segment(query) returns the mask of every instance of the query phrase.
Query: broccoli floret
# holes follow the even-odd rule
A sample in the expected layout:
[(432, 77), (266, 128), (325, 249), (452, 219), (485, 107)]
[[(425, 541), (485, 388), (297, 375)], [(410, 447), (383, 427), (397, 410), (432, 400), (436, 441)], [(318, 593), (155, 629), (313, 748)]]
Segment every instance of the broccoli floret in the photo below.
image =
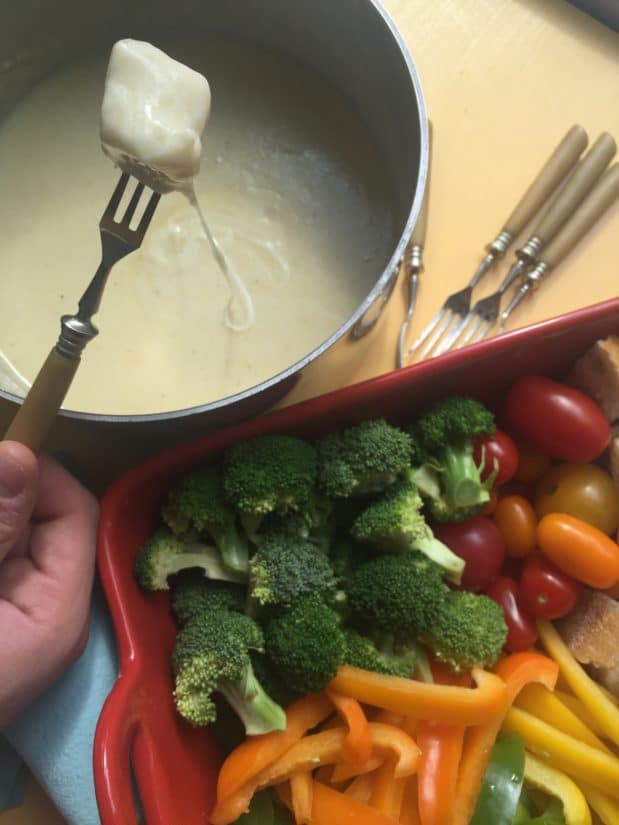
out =
[(332, 539), (333, 531), (332, 509), (331, 502), (323, 496), (312, 492), (300, 510), (289, 511), (282, 515), (276, 512), (268, 514), (261, 522), (259, 531), (254, 537), (255, 543), (259, 544), (263, 535), (275, 532), (306, 539), (312, 542), (316, 547), (324, 552), (328, 551)]
[(385, 634), (382, 638), (374, 640), (360, 634), (353, 629), (347, 628), (345, 631), (346, 645), (344, 656), (344, 663), (367, 670), (394, 676), (410, 677), (415, 667), (417, 656), (417, 652), (413, 646), (397, 642), (391, 634)]
[(434, 536), (421, 511), (423, 502), (416, 485), (412, 480), (412, 470), (407, 470), (403, 478), (386, 491), (381, 498), (371, 503), (354, 522), (351, 533), (356, 540), (370, 543), (387, 552), (406, 552), (412, 550), (419, 550), (443, 569), (447, 578), (459, 584), (465, 562)]
[(179, 624), (183, 625), (192, 620), (208, 613), (223, 610), (243, 612), (245, 608), (246, 596), (246, 590), (243, 586), (229, 582), (208, 580), (199, 570), (189, 570), (183, 572), (176, 577), (172, 585), (171, 600), (172, 610)]
[(280, 611), (270, 619), (265, 629), (266, 653), (277, 669), (280, 676), (291, 689), (303, 694), (323, 690), (335, 675), (337, 668), (343, 661), (345, 646), (345, 638), (338, 615), (317, 596), (307, 596), (299, 599), (290, 609)]
[(311, 540), (276, 532), (262, 535), (257, 549), (250, 561), (250, 598), (260, 605), (291, 605), (302, 595), (315, 594), (327, 595), (335, 590), (336, 584), (335, 575), (329, 559), (325, 554), (319, 551)]
[(255, 675), (271, 698), (284, 708), (296, 700), (301, 697), (302, 693), (293, 690), (279, 675), (275, 666), (267, 656), (263, 654), (252, 652), (251, 659)]
[(494, 416), (486, 407), (471, 398), (455, 396), (437, 403), (419, 417), (410, 429), (417, 457), (424, 456), (423, 460), (418, 462), (415, 480), (433, 518), (440, 522), (464, 520), (473, 516), (489, 501), (489, 491), (496, 475), (496, 469), (484, 482), (480, 479), (486, 463), (482, 461), (478, 467), (473, 457), (474, 439), (480, 436), (492, 434), (496, 428)]
[(328, 496), (336, 498), (371, 495), (382, 491), (395, 481), (403, 470), (411, 463), (411, 436), (381, 419), (373, 419), (321, 439), (317, 444), (319, 466), (318, 471), (318, 483), (323, 492)]
[(235, 444), (228, 448), (224, 455), (223, 486), (226, 499), (235, 507), (248, 534), (253, 537), (257, 531), (264, 516), (273, 512), (281, 514), (301, 509), (307, 505), (316, 481), (317, 459), (313, 446), (298, 438), (285, 435), (263, 435)]
[(147, 590), (169, 590), (168, 577), (181, 571), (192, 568), (202, 568), (206, 577), (212, 579), (235, 582), (246, 580), (243, 576), (224, 567), (217, 548), (196, 542), (185, 542), (166, 528), (160, 528), (137, 552), (134, 567), (134, 575), (140, 585)]
[(431, 649), (436, 658), (446, 663), (455, 670), (466, 670), (476, 667), (486, 668), (495, 664), (501, 652), (507, 637), (507, 631), (502, 608), (487, 596), (463, 591), (450, 591), (437, 613), (431, 630), (423, 638), (424, 643)]
[(347, 589), (348, 603), (355, 622), (360, 629), (370, 633), (378, 631), (393, 634), (397, 638), (408, 639), (413, 638), (433, 627), (436, 617), (449, 591), (442, 579), (442, 569), (420, 552), (414, 551), (396, 555), (384, 554), (364, 563), (352, 573)]
[(224, 564), (232, 570), (245, 573), (248, 569), (248, 554), (247, 539), (237, 531), (235, 512), (224, 499), (220, 469), (214, 465), (209, 465), (183, 478), (179, 484), (172, 489), (162, 509), (162, 517), (171, 530), (181, 536), (195, 534), (212, 539), (220, 551)]
[(285, 730), (286, 717), (282, 708), (269, 697), (254, 674), (249, 651), (263, 652), (264, 638), (260, 627), (249, 617), (240, 613), (222, 610), (205, 615), (188, 623), (178, 633), (172, 659), (174, 678), (174, 700), (179, 713), (192, 724), (198, 726), (208, 725), (216, 720), (216, 708), (213, 698), (215, 692), (222, 694), (244, 724), (248, 736), (275, 730)]

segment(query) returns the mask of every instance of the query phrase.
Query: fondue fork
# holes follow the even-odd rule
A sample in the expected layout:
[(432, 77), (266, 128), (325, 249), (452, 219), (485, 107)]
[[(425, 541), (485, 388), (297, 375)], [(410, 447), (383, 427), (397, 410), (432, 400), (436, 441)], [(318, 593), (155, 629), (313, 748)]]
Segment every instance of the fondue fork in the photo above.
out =
[(408, 303), (406, 315), (401, 325), (398, 340), (396, 359), (397, 368), (404, 366), (406, 355), (406, 346), (412, 320), (415, 311), (419, 281), (419, 277), (424, 271), (423, 255), (425, 244), (426, 232), (429, 204), (429, 196), (432, 142), (433, 135), (431, 122), (428, 120), (428, 169), (424, 194), (419, 213), (408, 245), (405, 252), (404, 260), (405, 274), (408, 280)]
[(140, 247), (160, 198), (158, 193), (152, 193), (136, 228), (130, 228), (145, 186), (139, 182), (123, 215), (117, 221), (115, 217), (130, 176), (123, 172), (99, 223), (102, 249), (101, 262), (92, 280), (79, 301), (77, 314), (62, 316), (60, 335), (34, 381), (32, 386), (6, 432), (5, 439), (18, 441), (26, 445), (36, 452), (41, 449), (75, 375), (85, 346), (99, 333), (91, 320), (93, 315), (98, 311), (105, 286), (112, 267), (120, 260)]
[(433, 354), (437, 354), (436, 349), (453, 322), (460, 320), (470, 311), (473, 290), (478, 283), (505, 253), (515, 238), (539, 210), (575, 166), (588, 141), (587, 134), (581, 126), (575, 125), (569, 130), (550, 156), (515, 208), (507, 219), (498, 235), (486, 246), (487, 252), (468, 284), (463, 288), (449, 295), (434, 317), (409, 349), (409, 355), (413, 355), (413, 361), (420, 360)]
[(534, 268), (528, 273), (524, 282), (515, 292), (500, 318), (499, 332), (503, 332), (510, 316), (523, 299), (532, 291), (536, 290), (549, 273), (553, 269), (566, 257), (597, 221), (619, 198), (619, 163), (615, 163), (607, 169), (593, 189), (575, 212), (540, 255)]
[(437, 355), (456, 347), (460, 348), (470, 342), (474, 343), (486, 337), (494, 326), (499, 316), (502, 297), (513, 283), (522, 279), (526, 272), (535, 266), (541, 252), (572, 215), (600, 178), (617, 150), (615, 141), (609, 133), (602, 133), (570, 174), (565, 184), (551, 201), (526, 243), (516, 251), (517, 260), (510, 268), (498, 289), (493, 293), (478, 300), (473, 308), (452, 329), (438, 349)]

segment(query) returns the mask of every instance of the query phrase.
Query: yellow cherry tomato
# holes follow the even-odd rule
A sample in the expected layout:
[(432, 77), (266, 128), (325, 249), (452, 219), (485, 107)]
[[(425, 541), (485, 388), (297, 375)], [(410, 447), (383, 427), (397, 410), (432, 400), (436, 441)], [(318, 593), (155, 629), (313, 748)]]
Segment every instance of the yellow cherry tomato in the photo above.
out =
[(615, 535), (619, 525), (619, 496), (611, 475), (596, 464), (580, 463), (563, 463), (551, 469), (538, 483), (535, 498), (535, 509), (539, 519), (550, 513), (565, 513), (592, 525), (608, 535)]

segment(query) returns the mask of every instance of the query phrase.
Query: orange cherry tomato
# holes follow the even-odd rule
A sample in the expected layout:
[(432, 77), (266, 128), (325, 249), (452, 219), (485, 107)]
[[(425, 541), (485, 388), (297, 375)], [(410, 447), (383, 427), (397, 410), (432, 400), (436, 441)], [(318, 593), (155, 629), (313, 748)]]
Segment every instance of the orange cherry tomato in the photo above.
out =
[(549, 513), (566, 513), (590, 524), (609, 535), (614, 535), (619, 527), (619, 495), (610, 474), (597, 465), (588, 463), (563, 463), (552, 468), (538, 483), (535, 498), (535, 508), (539, 518)]
[(552, 513), (544, 516), (537, 526), (537, 543), (540, 550), (564, 572), (576, 579), (594, 588), (607, 589), (614, 586), (619, 580), (619, 544), (595, 527), (581, 520), (567, 514)]
[(507, 554), (516, 558), (521, 558), (528, 555), (536, 548), (536, 537), (537, 517), (531, 504), (526, 498), (516, 495), (509, 495), (500, 499), (495, 508), (492, 517), (503, 537)]
[(519, 481), (528, 482), (535, 481), (542, 477), (549, 469), (551, 465), (551, 461), (550, 457), (536, 447), (526, 442), (517, 441), (518, 457), (518, 464), (515, 472), (513, 478)]

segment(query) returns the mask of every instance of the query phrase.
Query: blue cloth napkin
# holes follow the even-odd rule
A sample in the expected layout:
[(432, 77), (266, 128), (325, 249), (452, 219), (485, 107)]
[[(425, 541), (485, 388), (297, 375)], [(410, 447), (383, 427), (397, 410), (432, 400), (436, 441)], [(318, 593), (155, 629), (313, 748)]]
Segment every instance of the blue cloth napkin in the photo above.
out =
[(23, 762), (27, 765), (70, 825), (100, 825), (95, 796), (92, 761), (93, 740), (98, 716), (117, 676), (118, 663), (113, 630), (103, 596), (97, 587), (94, 594), (87, 648), (78, 661), (50, 688), (8, 725), (0, 735), (0, 811), (20, 804), (23, 794)]

